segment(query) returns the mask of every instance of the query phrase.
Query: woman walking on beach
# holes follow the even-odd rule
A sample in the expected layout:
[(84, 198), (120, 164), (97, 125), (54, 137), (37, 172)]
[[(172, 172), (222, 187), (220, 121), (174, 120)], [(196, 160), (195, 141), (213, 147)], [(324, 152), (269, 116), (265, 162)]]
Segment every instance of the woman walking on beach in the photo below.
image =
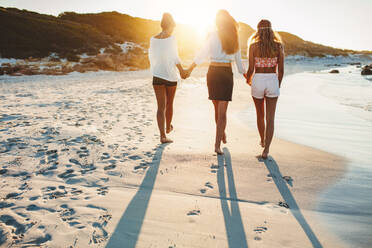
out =
[[(260, 144), (264, 149), (262, 153), (262, 158), (266, 159), (268, 155), (271, 142), (273, 137), (274, 129), (274, 122), (277, 100), (280, 94), (280, 88), (284, 72), (284, 51), (280, 36), (272, 29), (270, 21), (266, 20), (261, 20), (258, 24), (256, 32), (252, 35), (249, 46), (249, 68), (247, 72), (247, 82), (251, 87), (251, 92), (255, 105), (257, 117), (257, 125), (261, 140)], [(265, 124), (265, 103), (266, 105), (266, 127)]]
[(216, 154), (223, 154), (220, 147), (221, 141), (226, 144), (226, 136), (225, 132), (226, 124), (226, 115), (228, 104), (232, 99), (233, 85), (233, 76), (231, 62), (235, 61), (239, 72), (243, 74), (246, 73), (241, 60), (241, 55), (238, 36), (238, 24), (230, 14), (225, 10), (221, 10), (217, 12), (216, 23), (217, 31), (209, 34), (208, 38), (201, 50), (197, 54), (193, 63), (188, 70), (188, 76), (194, 68), (205, 60), (208, 59), (210, 63), (207, 75), (207, 82), (209, 97), (212, 101), (214, 106), (216, 127), (215, 150)]
[(150, 39), (149, 57), (153, 79), (153, 86), (157, 101), (157, 121), (160, 134), (160, 143), (169, 143), (174, 142), (165, 136), (169, 133), (173, 130), (172, 122), (173, 112), (173, 103), (177, 85), (178, 77), (177, 68), (183, 79), (185, 76), (185, 72), (182, 67), (178, 54), (177, 42), (174, 36), (171, 36), (176, 25), (170, 13), (164, 13), (161, 22), (162, 31), (157, 35)]

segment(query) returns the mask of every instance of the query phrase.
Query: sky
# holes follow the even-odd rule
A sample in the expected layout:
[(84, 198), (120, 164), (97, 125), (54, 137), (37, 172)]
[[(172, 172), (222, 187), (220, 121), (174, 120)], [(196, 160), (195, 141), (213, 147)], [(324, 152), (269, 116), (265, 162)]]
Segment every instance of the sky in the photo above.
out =
[(133, 0), (32, 0), (0, 0), (0, 7), (13, 7), (35, 11), (40, 13), (57, 15), (65, 11), (73, 11), (79, 13), (94, 13), (106, 11), (116, 11), (138, 17), (156, 20), (160, 20), (163, 12), (170, 12), (178, 23), (189, 24), (199, 31), (203, 33), (214, 20), (216, 12), (220, 9), (226, 9), (238, 21), (246, 23), (255, 28), (260, 19), (269, 19), (272, 23), (273, 28), (277, 31), (284, 31), (289, 32), (309, 41), (340, 48), (359, 50), (372, 50), (372, 0), (254, 0)]

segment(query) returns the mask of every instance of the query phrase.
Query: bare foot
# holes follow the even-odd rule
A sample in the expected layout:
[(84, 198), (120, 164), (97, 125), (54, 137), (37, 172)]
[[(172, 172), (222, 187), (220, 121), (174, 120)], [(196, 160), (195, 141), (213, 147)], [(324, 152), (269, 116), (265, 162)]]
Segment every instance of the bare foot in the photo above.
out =
[(216, 151), (217, 155), (223, 155), (224, 154), (220, 148), (218, 147), (219, 148), (215, 148), (215, 153)]
[(173, 140), (170, 139), (166, 137), (162, 137), (160, 140), (160, 141), (162, 144), (167, 143), (173, 143)]
[(222, 141), (225, 145), (227, 142), (226, 137), (226, 133), (224, 133), (222, 140)]
[(172, 130), (173, 132), (173, 125), (170, 125), (170, 127), (166, 129), (166, 132), (167, 134), (171, 132)]
[(265, 146), (265, 142), (262, 140), (261, 139), (260, 145), (263, 149)]
[(268, 157), (269, 151), (270, 150), (265, 148), (262, 153), (261, 157), (264, 159), (267, 159)]

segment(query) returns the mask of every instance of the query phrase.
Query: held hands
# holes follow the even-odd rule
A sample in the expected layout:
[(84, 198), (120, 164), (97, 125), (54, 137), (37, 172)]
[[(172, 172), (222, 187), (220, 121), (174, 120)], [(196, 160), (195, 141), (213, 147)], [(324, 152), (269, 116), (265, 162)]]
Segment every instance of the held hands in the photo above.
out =
[(248, 78), (247, 73), (244, 73), (243, 76), (245, 77), (246, 81), (246, 82), (250, 87), (252, 84), (252, 83), (251, 79)]
[(180, 70), (180, 75), (182, 79), (186, 79), (190, 76), (191, 72), (190, 68), (185, 70), (184, 68), (181, 72)]

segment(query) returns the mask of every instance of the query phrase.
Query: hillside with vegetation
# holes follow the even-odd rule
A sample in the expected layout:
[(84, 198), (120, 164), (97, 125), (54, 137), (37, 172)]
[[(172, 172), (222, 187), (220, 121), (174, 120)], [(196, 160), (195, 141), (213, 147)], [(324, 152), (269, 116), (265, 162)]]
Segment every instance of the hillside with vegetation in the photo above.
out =
[[(0, 58), (10, 58), (34, 60), (49, 57), (54, 62), (59, 62), (64, 58), (79, 65), (66, 63), (59, 67), (62, 74), (77, 70), (82, 72), (92, 70), (122, 70), (126, 68), (135, 69), (143, 69), (148, 67), (147, 51), (150, 37), (160, 31), (159, 21), (134, 17), (116, 12), (107, 12), (91, 14), (80, 14), (72, 12), (61, 13), (58, 17), (14, 8), (6, 8), (0, 7)], [(295, 35), (285, 32), (279, 32), (285, 45), (285, 51), (287, 55), (301, 55), (310, 57), (332, 55), (344, 55), (356, 53), (372, 54), (368, 51), (360, 52), (349, 50), (338, 49), (306, 41)], [(202, 41), (195, 30), (186, 25), (178, 24), (175, 31), (178, 42), (180, 56), (184, 59), (191, 59), (200, 46)], [(243, 57), (246, 53), (248, 40), (255, 30), (246, 23), (239, 23), (240, 27), (239, 32)], [(0, 69), (0, 74), (13, 74), (18, 71), (22, 71), (22, 66), (15, 70), (8, 65), (4, 70), (4, 64)], [(25, 72), (31, 75), (41, 73), (36, 70)], [(123, 45), (130, 48), (124, 51)]]
[(13, 8), (0, 8), (0, 34), (0, 51), (1, 57), (10, 58), (44, 57), (52, 53), (56, 53), (64, 57), (70, 54), (75, 54), (88, 53), (93, 54), (98, 52), (98, 48), (107, 46), (112, 43), (111, 37), (103, 34), (95, 28), (86, 24), (67, 21), (61, 19), (50, 15), (45, 15)]

